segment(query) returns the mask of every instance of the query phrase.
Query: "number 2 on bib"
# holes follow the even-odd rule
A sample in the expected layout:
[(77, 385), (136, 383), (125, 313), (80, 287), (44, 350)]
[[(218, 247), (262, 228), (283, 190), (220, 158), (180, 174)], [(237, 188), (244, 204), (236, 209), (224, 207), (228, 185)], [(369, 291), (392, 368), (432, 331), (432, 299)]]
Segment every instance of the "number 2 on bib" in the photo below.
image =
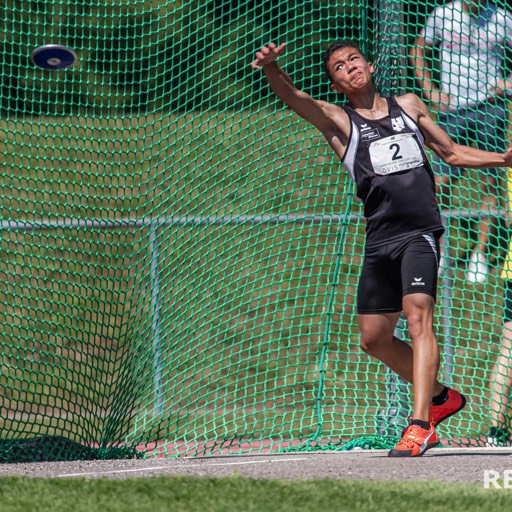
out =
[(374, 171), (378, 175), (386, 175), (415, 168), (423, 165), (423, 155), (415, 138), (413, 133), (404, 133), (391, 136), (374, 142), (370, 145), (369, 150), (371, 161)]

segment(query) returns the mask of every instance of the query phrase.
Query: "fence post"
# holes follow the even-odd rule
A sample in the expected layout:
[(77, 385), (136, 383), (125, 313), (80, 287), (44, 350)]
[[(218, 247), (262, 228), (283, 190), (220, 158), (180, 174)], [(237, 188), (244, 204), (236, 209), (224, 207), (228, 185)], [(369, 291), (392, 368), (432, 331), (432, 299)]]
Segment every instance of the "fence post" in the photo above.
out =
[(153, 339), (152, 338), (153, 359), (153, 381), (155, 401), (155, 410), (156, 414), (163, 414), (163, 399), (161, 387), (162, 385), (162, 358), (161, 335), (161, 312), (160, 289), (159, 260), (159, 253), (158, 232), (159, 222), (155, 221), (150, 223), (149, 240), (151, 259), (151, 311)]
[(450, 213), (442, 215), (442, 220), (445, 228), (444, 241), (444, 266), (440, 267), (439, 271), (442, 279), (442, 287), (443, 293), (441, 303), (441, 316), (442, 330), (444, 338), (444, 382), (447, 386), (451, 387), (453, 383), (454, 365), (454, 359), (455, 351), (451, 325), (452, 299), (453, 273), (454, 263), (451, 247), (450, 227), (451, 221)]

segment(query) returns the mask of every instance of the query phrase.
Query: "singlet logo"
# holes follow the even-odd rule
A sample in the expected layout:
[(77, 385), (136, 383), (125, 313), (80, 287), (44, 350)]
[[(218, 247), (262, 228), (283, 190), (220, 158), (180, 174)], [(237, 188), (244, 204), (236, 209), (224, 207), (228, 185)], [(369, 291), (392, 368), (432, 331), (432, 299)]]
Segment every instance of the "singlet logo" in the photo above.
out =
[(392, 127), (395, 132), (400, 132), (404, 130), (405, 126), (404, 120), (401, 117), (391, 118)]
[(370, 126), (364, 123), (360, 125), (360, 129), (362, 141), (367, 142), (373, 139), (379, 138), (380, 136), (379, 130), (375, 127)]

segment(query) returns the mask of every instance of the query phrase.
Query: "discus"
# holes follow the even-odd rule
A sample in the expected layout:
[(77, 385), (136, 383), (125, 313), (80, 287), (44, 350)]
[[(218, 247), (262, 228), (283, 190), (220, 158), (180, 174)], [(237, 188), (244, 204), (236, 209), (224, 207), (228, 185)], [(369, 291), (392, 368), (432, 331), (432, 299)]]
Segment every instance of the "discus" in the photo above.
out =
[(64, 45), (52, 44), (48, 44), (34, 49), (31, 53), (30, 58), (31, 62), (37, 66), (44, 69), (55, 70), (64, 69), (73, 65), (77, 61), (77, 56), (74, 50)]

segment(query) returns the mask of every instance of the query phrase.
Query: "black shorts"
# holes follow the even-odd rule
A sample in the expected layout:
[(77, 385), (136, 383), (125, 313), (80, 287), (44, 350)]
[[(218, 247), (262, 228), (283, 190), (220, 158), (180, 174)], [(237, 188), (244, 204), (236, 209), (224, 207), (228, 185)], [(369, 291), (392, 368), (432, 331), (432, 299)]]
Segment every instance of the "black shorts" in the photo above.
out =
[(439, 258), (439, 239), (430, 233), (415, 236), (409, 239), (370, 249), (366, 249), (358, 287), (357, 307), (360, 314), (394, 313), (402, 311), (402, 299), (404, 295), (416, 293), (425, 293), (436, 299)]

